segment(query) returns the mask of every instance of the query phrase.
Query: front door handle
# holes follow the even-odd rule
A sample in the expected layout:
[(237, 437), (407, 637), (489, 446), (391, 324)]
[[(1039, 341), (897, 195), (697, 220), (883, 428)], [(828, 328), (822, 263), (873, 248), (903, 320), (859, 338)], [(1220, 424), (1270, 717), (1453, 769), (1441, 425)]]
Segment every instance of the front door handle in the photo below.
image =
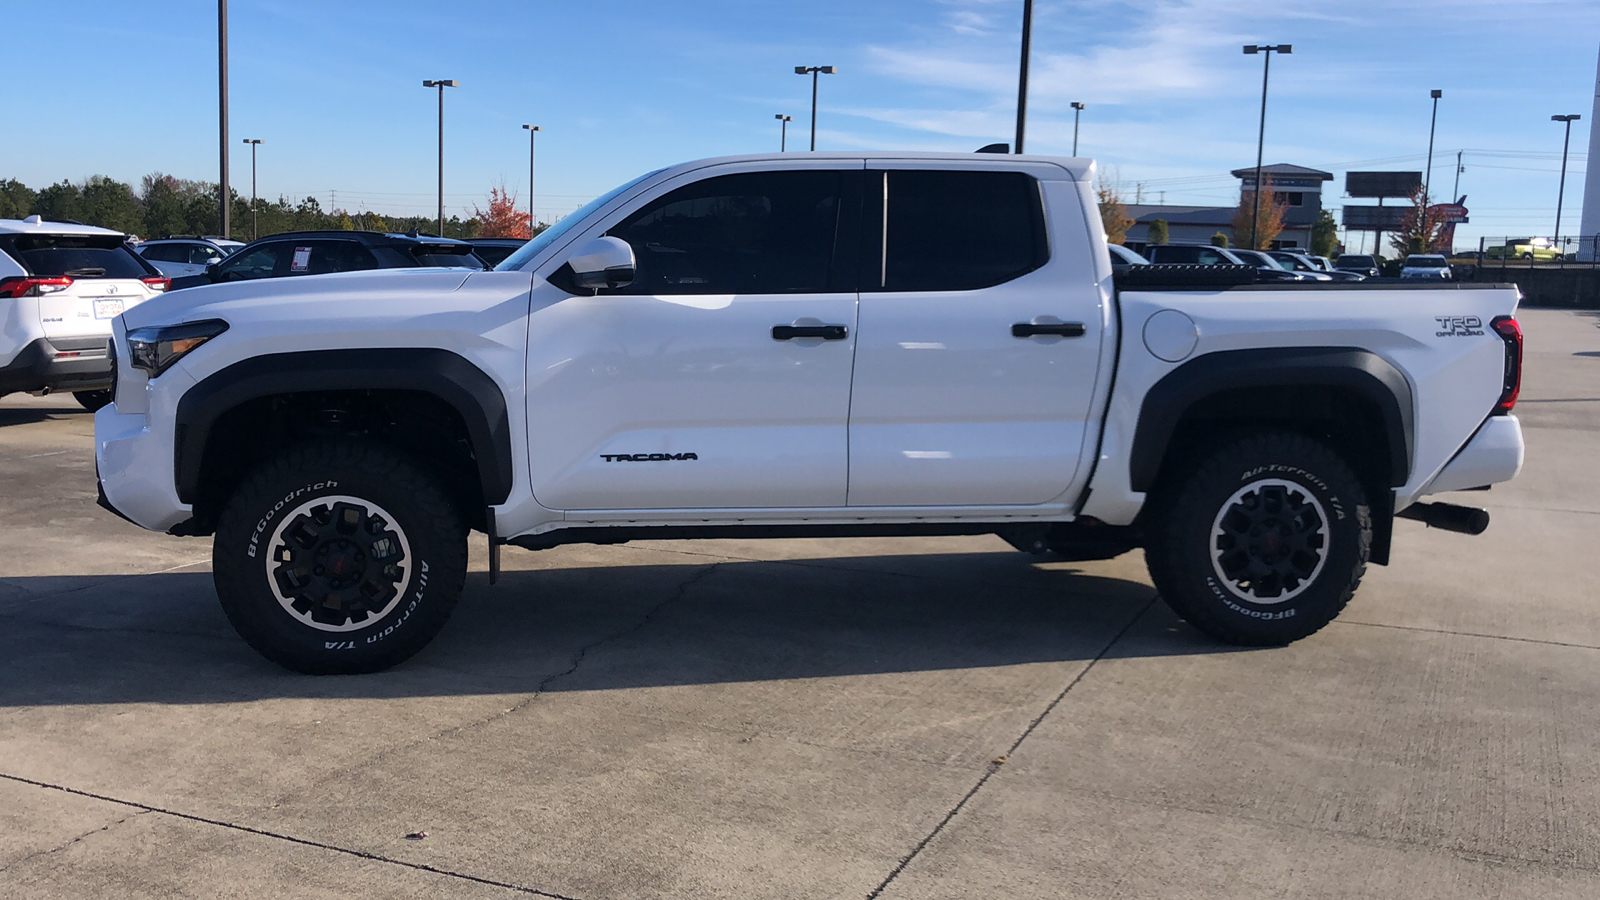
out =
[(1044, 335), (1071, 337), (1081, 337), (1087, 332), (1084, 323), (1070, 322), (1066, 323), (1016, 323), (1011, 326), (1011, 332), (1014, 337), (1023, 338)]
[(846, 325), (831, 324), (833, 325), (776, 325), (772, 327), (771, 333), (774, 340), (784, 341), (799, 338), (821, 338), (825, 340), (845, 340), (849, 334)]

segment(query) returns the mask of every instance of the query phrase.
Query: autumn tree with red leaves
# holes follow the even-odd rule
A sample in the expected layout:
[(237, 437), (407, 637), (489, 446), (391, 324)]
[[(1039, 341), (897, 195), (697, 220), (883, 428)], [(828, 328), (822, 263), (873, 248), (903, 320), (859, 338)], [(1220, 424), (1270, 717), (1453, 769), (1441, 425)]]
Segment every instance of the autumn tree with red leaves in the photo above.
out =
[(475, 217), (482, 223), (478, 236), (526, 239), (530, 238), (530, 215), (528, 211), (518, 208), (516, 195), (509, 193), (503, 184), (490, 190), (488, 210), (474, 206)]

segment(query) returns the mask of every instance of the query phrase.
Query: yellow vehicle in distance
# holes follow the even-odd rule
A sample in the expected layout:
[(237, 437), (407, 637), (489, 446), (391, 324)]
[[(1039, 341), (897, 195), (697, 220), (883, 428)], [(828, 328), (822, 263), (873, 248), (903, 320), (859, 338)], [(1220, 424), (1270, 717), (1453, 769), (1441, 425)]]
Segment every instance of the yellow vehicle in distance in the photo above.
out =
[(1535, 261), (1555, 261), (1561, 259), (1563, 253), (1551, 244), (1549, 239), (1534, 237), (1508, 239), (1504, 245), (1488, 247), (1483, 251), (1486, 258), (1503, 259), (1519, 259)]

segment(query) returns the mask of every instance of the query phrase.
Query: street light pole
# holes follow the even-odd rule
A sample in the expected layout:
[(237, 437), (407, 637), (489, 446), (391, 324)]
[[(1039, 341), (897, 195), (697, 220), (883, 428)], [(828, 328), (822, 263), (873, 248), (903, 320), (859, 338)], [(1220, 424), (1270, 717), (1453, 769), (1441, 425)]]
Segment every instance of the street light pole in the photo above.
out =
[(444, 180), (443, 157), (444, 142), (443, 121), (443, 95), (445, 87), (459, 87), (459, 80), (424, 80), (422, 83), (425, 88), (438, 88), (438, 235), (443, 238), (443, 188)]
[(1552, 242), (1560, 253), (1565, 254), (1560, 243), (1560, 227), (1564, 194), (1564, 185), (1570, 139), (1571, 122), (1581, 119), (1581, 115), (1571, 114), (1569, 115), (1556, 115), (1551, 117), (1552, 121), (1565, 122), (1565, 132), (1562, 161), (1555, 229)]
[(1424, 189), (1423, 202), (1419, 211), (1418, 233), (1423, 233), (1426, 250), (1432, 250), (1432, 234), (1428, 233), (1426, 212), (1428, 207), (1432, 204), (1431, 189), (1431, 172), (1437, 114), (1438, 102), (1442, 95), (1442, 90), (1434, 89), (1429, 92), (1432, 99), (1432, 114), (1430, 122), (1430, 133)]
[(1033, 8), (1033, 0), (1024, 0), (1020, 52), (1019, 80), (1015, 142), (1015, 154), (1024, 154), (1024, 145), (1028, 80), (1031, 51), (1031, 27)]
[(532, 238), (535, 234), (536, 223), (535, 214), (535, 142), (536, 134), (542, 130), (540, 126), (525, 124), (521, 127), (529, 132), (530, 141), (529, 164), (529, 208), (530, 212), (529, 237)]
[(1254, 198), (1250, 249), (1261, 249), (1256, 246), (1259, 242), (1259, 216), (1261, 204), (1264, 145), (1264, 132), (1271, 54), (1275, 52), (1282, 54), (1292, 54), (1292, 44), (1280, 45), (1245, 45), (1242, 52), (1247, 55), (1264, 54), (1263, 86), (1258, 139), (1258, 157), (1255, 172)]
[(815, 152), (818, 85), (818, 74), (836, 74), (838, 69), (834, 66), (796, 66), (794, 70), (796, 74), (804, 75), (809, 73), (813, 79), (810, 134), (810, 150)]
[(1071, 107), (1074, 111), (1074, 131), (1072, 156), (1077, 157), (1078, 151), (1079, 125), (1081, 113), (1086, 107), (1084, 103), (1075, 101), (1071, 103)]
[(227, 0), (218, 0), (219, 113), (219, 164), (220, 233), (225, 238), (231, 237), (231, 215), (229, 165), (229, 125)]
[(775, 114), (775, 119), (779, 120), (781, 124), (780, 145), (780, 152), (786, 152), (786, 132), (787, 124), (792, 120), (792, 116), (781, 114)]
[(252, 232), (251, 236), (252, 242), (258, 238), (257, 220), (257, 183), (256, 176), (257, 172), (256, 161), (257, 147), (264, 142), (260, 139), (244, 139), (243, 143), (251, 145), (252, 200), (251, 205)]

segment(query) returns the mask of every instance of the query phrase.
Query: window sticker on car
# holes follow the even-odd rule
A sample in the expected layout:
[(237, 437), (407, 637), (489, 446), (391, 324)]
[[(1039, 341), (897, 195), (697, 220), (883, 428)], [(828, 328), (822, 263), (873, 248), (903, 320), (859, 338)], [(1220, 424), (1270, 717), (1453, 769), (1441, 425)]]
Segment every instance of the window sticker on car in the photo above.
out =
[(309, 258), (313, 249), (309, 247), (295, 247), (291, 263), (291, 272), (303, 272), (308, 270), (309, 266)]

